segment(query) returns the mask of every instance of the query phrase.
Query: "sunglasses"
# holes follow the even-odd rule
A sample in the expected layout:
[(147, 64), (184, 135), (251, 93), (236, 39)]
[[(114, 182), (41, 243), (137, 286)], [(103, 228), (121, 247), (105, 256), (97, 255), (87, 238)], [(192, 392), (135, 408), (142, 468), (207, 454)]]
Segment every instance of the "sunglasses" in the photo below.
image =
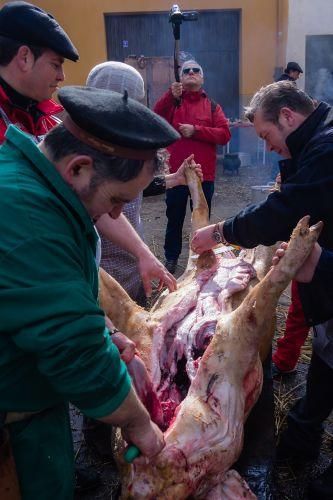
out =
[(190, 71), (191, 71), (196, 74), (197, 74), (201, 72), (200, 68), (196, 67), (189, 67), (191, 68), (186, 68), (182, 70), (183, 74), (187, 74), (186, 75), (190, 73)]

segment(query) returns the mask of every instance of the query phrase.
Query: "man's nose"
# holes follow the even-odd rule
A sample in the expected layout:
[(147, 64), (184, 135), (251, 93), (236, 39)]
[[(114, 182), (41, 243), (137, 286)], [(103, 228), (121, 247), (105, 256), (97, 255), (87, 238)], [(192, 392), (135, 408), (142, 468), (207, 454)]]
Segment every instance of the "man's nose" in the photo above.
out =
[(63, 81), (65, 80), (65, 76), (64, 69), (61, 65), (61, 68), (58, 70), (57, 75), (57, 80), (59, 81)]

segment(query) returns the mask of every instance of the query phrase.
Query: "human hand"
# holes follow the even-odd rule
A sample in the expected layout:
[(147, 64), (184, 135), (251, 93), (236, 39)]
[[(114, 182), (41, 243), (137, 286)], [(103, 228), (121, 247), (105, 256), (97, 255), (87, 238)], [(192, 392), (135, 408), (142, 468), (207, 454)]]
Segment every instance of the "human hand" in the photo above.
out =
[(150, 297), (152, 293), (152, 289), (151, 280), (159, 280), (158, 289), (159, 292), (166, 285), (171, 292), (177, 289), (177, 284), (176, 280), (167, 270), (163, 265), (155, 256), (149, 249), (141, 253), (139, 257), (138, 264), (139, 271), (141, 276), (145, 292), (148, 297)]
[(195, 231), (191, 242), (191, 248), (195, 253), (200, 254), (205, 251), (209, 250), (217, 244), (213, 237), (213, 233), (215, 225), (213, 224), (200, 229)]
[[(312, 281), (312, 280), (322, 252), (321, 246), (316, 242), (310, 254), (296, 274), (294, 279), (299, 282), (303, 283), (307, 283)], [(282, 242), (280, 246), (276, 251), (272, 259), (272, 265), (276, 267), (282, 258), (283, 258), (288, 247), (288, 243)]]
[(178, 82), (173, 82), (171, 86), (171, 90), (172, 94), (175, 99), (179, 99), (181, 96), (183, 91), (183, 87), (182, 83)]
[(119, 331), (111, 335), (111, 339), (118, 349), (120, 354), (121, 359), (127, 364), (133, 359), (136, 351), (136, 344), (131, 340), (124, 334)]
[(192, 137), (195, 131), (195, 129), (194, 125), (188, 124), (179, 124), (178, 130), (183, 137), (188, 138)]
[(165, 445), (163, 434), (157, 426), (151, 421), (150, 416), (147, 410), (139, 399), (133, 387), (131, 387), (128, 394), (119, 407), (110, 414), (100, 418), (99, 420), (110, 425), (120, 427), (124, 438), (128, 444), (132, 444), (139, 448), (140, 452), (147, 457), (153, 457), (161, 451)]
[(122, 433), (123, 437), (130, 445), (133, 444), (138, 448), (143, 456), (138, 458), (134, 460), (134, 463), (140, 464), (144, 464), (148, 461), (146, 457), (151, 458), (158, 454), (163, 449), (165, 445), (164, 436), (162, 432), (156, 424), (150, 420), (149, 424), (144, 426), (140, 425), (137, 430), (130, 428), (122, 429)]
[[(167, 188), (172, 187), (179, 185), (187, 185), (187, 181), (185, 173), (188, 168), (193, 169), (199, 178), (202, 183), (203, 179), (203, 174), (202, 170), (201, 165), (196, 163), (194, 160), (194, 156), (193, 154), (186, 158), (176, 172), (174, 174), (170, 174), (166, 176), (166, 184)], [(167, 178), (170, 177), (170, 179)]]

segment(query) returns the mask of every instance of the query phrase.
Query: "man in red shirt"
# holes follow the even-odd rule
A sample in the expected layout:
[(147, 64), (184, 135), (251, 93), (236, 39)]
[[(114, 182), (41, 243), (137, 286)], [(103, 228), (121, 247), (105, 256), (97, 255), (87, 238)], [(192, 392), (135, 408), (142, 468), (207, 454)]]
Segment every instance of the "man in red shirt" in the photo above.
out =
[[(216, 167), (216, 148), (217, 144), (224, 145), (229, 142), (231, 136), (227, 120), (220, 105), (209, 99), (202, 87), (204, 79), (202, 67), (195, 60), (189, 60), (183, 64), (180, 74), (180, 82), (174, 82), (171, 87), (160, 99), (155, 106), (154, 111), (166, 119), (181, 135), (181, 139), (168, 148), (170, 155), (170, 173), (175, 172), (186, 157), (193, 153), (195, 162), (201, 164), (203, 173), (203, 181), (202, 186), (210, 212), (213, 193)], [(187, 186), (177, 186), (167, 191), (166, 196), (167, 209), (166, 213), (168, 220), (164, 247), (166, 261), (165, 265), (170, 272), (175, 273), (178, 258), (181, 252), (182, 244), (182, 229), (185, 216), (189, 191)]]
[(31, 4), (20, 1), (15, 1), (4, 5), (0, 12), (0, 143), (4, 142), (4, 135), (9, 125), (14, 124), (27, 133), (37, 142), (60, 121), (56, 116), (64, 109), (50, 98), (64, 79), (63, 63), (66, 58), (76, 62), (80, 56), (66, 33), (52, 16), (43, 10)]

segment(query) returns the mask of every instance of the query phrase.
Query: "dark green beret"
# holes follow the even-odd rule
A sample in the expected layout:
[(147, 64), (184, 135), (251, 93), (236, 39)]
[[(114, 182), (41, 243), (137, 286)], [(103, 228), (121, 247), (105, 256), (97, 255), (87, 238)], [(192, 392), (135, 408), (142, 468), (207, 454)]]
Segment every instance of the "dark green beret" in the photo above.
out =
[(117, 92), (89, 87), (73, 86), (65, 86), (58, 92), (58, 98), (68, 114), (63, 123), (66, 128), (82, 142), (86, 143), (108, 154), (127, 158), (146, 159), (151, 158), (157, 149), (166, 147), (181, 137), (176, 130), (165, 120), (145, 106), (127, 96), (127, 92), (123, 95)]
[(37, 7), (29, 3), (22, 1), (14, 1), (4, 5), (0, 11), (0, 35), (4, 36), (24, 44), (48, 48), (67, 59), (74, 61), (78, 60), (79, 56), (78, 52), (68, 36), (52, 15)]

